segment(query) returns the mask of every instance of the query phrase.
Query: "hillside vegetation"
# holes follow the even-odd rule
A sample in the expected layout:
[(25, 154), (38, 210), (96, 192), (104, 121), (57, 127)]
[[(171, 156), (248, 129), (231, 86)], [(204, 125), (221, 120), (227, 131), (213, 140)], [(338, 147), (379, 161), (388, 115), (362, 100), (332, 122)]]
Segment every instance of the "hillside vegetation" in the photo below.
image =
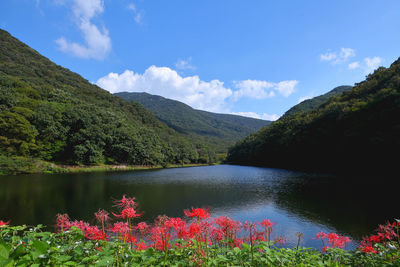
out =
[(372, 170), (382, 172), (393, 170), (397, 164), (397, 156), (400, 146), (400, 58), (388, 68), (379, 68), (364, 81), (355, 85), (351, 90), (331, 97), (324, 103), (317, 108), (306, 111), (300, 111), (283, 117), (269, 126), (237, 143), (229, 152), (228, 160), (233, 163), (301, 169), (332, 171), (368, 171)]
[(130, 102), (133, 101), (138, 102), (146, 108), (154, 113), (156, 117), (178, 132), (197, 140), (201, 140), (216, 148), (218, 152), (227, 152), (229, 146), (233, 145), (237, 141), (271, 123), (272, 122), (268, 121), (240, 116), (227, 114), (220, 114), (193, 109), (189, 106), (181, 102), (146, 93), (137, 93), (124, 92), (115, 94)]
[(313, 109), (315, 109), (319, 107), (327, 101), (332, 96), (340, 94), (346, 91), (348, 91), (353, 87), (351, 86), (339, 86), (325, 94), (309, 99), (305, 100), (289, 109), (282, 117), (289, 116), (301, 111), (309, 111)]
[(0, 29), (0, 162), (13, 157), (25, 157), (72, 164), (122, 164), (145, 165), (180, 163), (213, 162), (216, 155), (205, 143), (190, 141), (157, 119), (153, 114), (137, 103), (129, 103), (92, 84), (77, 74), (55, 64), (15, 38), (5, 31)]

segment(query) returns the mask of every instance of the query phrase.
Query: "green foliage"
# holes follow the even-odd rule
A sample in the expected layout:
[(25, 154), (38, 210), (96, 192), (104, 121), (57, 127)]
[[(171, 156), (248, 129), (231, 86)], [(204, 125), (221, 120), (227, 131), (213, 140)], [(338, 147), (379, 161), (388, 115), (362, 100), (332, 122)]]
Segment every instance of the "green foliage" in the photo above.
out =
[(187, 136), (194, 140), (199, 140), (203, 143), (207, 143), (209, 146), (216, 147), (217, 152), (222, 153), (226, 153), (229, 146), (233, 145), (237, 141), (269, 124), (269, 121), (262, 120), (239, 116), (226, 114), (218, 114), (194, 109), (187, 105), (177, 101), (146, 93), (132, 93), (124, 92), (115, 94), (128, 101), (135, 103), (139, 103), (154, 113), (156, 117), (178, 132)]
[(400, 148), (400, 116), (400, 58), (388, 68), (380, 68), (367, 77), (365, 81), (355, 85), (351, 90), (331, 96), (328, 100), (313, 109), (300, 111), (283, 117), (269, 126), (237, 143), (229, 152), (228, 161), (236, 163), (312, 170), (335, 171), (392, 171), (397, 164), (395, 156)]
[(0, 29), (0, 154), (9, 157), (24, 157), (73, 164), (93, 165), (102, 164), (163, 165), (182, 163), (209, 163), (215, 160), (214, 150), (200, 141), (193, 142), (162, 123), (150, 112), (138, 103), (128, 103), (87, 81), (77, 74), (55, 64), (4, 31)]
[(80, 229), (73, 228), (67, 232), (52, 233), (44, 231), (42, 225), (35, 227), (17, 226), (10, 227), (0, 226), (0, 266), (163, 266), (292, 266), (400, 266), (400, 248), (390, 249), (382, 249), (380, 253), (364, 253), (358, 250), (350, 251), (339, 249), (331, 249), (326, 253), (310, 248), (283, 248), (274, 246), (271, 242), (261, 242), (253, 247), (245, 244), (241, 248), (221, 247), (208, 247), (205, 254), (199, 254), (198, 250), (205, 249), (193, 239), (190, 246), (171, 246), (167, 253), (153, 248), (148, 248), (144, 250), (132, 250), (129, 243), (85, 239)]
[(305, 100), (289, 109), (282, 117), (289, 116), (290, 116), (298, 112), (305, 111), (309, 111), (317, 108), (326, 102), (331, 97), (342, 93), (348, 91), (353, 87), (351, 86), (339, 86), (325, 94), (315, 97), (314, 98)]

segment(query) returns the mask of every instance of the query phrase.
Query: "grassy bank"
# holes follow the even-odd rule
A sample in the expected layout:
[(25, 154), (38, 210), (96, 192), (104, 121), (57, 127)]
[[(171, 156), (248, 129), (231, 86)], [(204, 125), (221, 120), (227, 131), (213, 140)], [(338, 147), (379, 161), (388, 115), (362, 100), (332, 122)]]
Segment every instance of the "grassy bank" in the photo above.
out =
[(10, 157), (0, 156), (0, 175), (32, 174), (37, 173), (47, 173), (51, 174), (60, 173), (80, 173), (97, 172), (120, 171), (147, 170), (167, 168), (192, 167), (199, 166), (207, 166), (210, 164), (172, 164), (165, 166), (160, 165), (146, 166), (118, 165), (108, 165), (86, 166), (63, 165), (59, 165), (54, 163), (41, 160), (33, 158), (19, 157)]

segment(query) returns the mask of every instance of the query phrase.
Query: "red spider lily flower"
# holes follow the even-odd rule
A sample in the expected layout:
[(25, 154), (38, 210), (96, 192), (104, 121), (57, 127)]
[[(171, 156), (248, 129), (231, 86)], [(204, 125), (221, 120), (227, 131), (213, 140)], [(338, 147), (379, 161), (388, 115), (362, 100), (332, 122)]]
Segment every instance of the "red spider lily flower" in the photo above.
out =
[(141, 230), (141, 231), (146, 230), (149, 226), (145, 223), (147, 222), (140, 222), (139, 224), (138, 222), (136, 229)]
[(104, 223), (110, 220), (109, 213), (107, 211), (100, 209), (99, 208), (98, 212), (97, 212), (94, 214), (96, 219), (99, 222), (97, 223), (106, 224)]
[(127, 222), (118, 222), (113, 224), (113, 227), (110, 228), (110, 231), (114, 233), (118, 233), (122, 234), (130, 231), (130, 230), (129, 226)]
[(117, 207), (124, 208), (134, 208), (138, 205), (137, 204), (134, 200), (136, 199), (133, 197), (126, 197), (126, 195), (122, 195), (124, 196), (120, 199), (122, 200), (115, 200), (114, 203), (115, 203)]
[(185, 226), (185, 221), (184, 221), (180, 218), (169, 218), (169, 219), (165, 221), (165, 226), (167, 227), (171, 227), (175, 229), (175, 230), (180, 228), (184, 226)]
[(317, 233), (315, 238), (318, 239), (323, 239), (328, 237), (328, 235), (327, 234), (323, 232), (318, 232), (320, 233)]
[(187, 217), (192, 218), (196, 217), (201, 220), (202, 219), (206, 219), (210, 217), (210, 214), (208, 209), (200, 208), (195, 208), (197, 209), (192, 209), (192, 211), (188, 210), (184, 210), (184, 213)]
[(268, 219), (263, 219), (261, 223), (260, 224), (260, 225), (265, 227), (266, 228), (271, 228), (275, 223), (272, 222)]
[(78, 221), (76, 220), (72, 222), (67, 222), (66, 228), (69, 229), (72, 227), (75, 227), (81, 230), (85, 233), (91, 226), (90, 227), (89, 223), (82, 221)]
[(222, 216), (215, 219), (215, 223), (225, 232), (235, 232), (240, 230), (240, 222), (234, 220), (228, 217), (227, 217)]
[(197, 237), (201, 230), (201, 229), (199, 225), (194, 223), (193, 223), (189, 225), (189, 227), (188, 236), (191, 238)]
[(113, 213), (114, 216), (117, 217), (125, 219), (133, 219), (141, 216), (141, 214), (137, 214), (134, 208), (128, 207), (130, 208), (124, 208), (121, 213), (120, 215)]
[(373, 235), (369, 237), (368, 240), (369, 242), (376, 243), (380, 243), (382, 240), (383, 239), (379, 236), (377, 235)]
[(10, 222), (10, 221), (5, 222), (1, 220), (0, 221), (0, 227), (4, 226), (8, 226)]
[(92, 240), (105, 240), (107, 239), (107, 235), (101, 230), (100, 230), (95, 226), (91, 226), (87, 228), (85, 233), (85, 237)]
[(140, 251), (145, 250), (148, 248), (145, 243), (146, 242), (141, 241), (141, 242), (136, 243), (136, 250)]
[(366, 253), (377, 253), (377, 252), (374, 248), (370, 246), (365, 246), (367, 247), (361, 248), (362, 253), (363, 252)]
[(70, 221), (68, 214), (57, 214), (56, 217), (56, 226), (62, 230), (65, 230), (63, 229), (68, 228), (68, 225)]

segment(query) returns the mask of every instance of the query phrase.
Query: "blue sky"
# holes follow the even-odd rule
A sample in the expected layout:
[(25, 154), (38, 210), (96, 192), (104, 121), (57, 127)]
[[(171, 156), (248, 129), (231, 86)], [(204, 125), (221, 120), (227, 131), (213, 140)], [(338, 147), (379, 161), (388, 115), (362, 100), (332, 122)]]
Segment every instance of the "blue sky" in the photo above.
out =
[(216, 1), (162, 0), (1, 0), (0, 5), (0, 27), (13, 35), (56, 63), (78, 73), (90, 81), (111, 92), (126, 91), (144, 91), (184, 102), (196, 108), (217, 112), (239, 114), (268, 119), (275, 119), (301, 100), (325, 93), (339, 85), (351, 85), (364, 79), (366, 75), (379, 66), (387, 67), (400, 56), (400, 0), (369, 1), (365, 0), (308, 1), (220, 0)]

